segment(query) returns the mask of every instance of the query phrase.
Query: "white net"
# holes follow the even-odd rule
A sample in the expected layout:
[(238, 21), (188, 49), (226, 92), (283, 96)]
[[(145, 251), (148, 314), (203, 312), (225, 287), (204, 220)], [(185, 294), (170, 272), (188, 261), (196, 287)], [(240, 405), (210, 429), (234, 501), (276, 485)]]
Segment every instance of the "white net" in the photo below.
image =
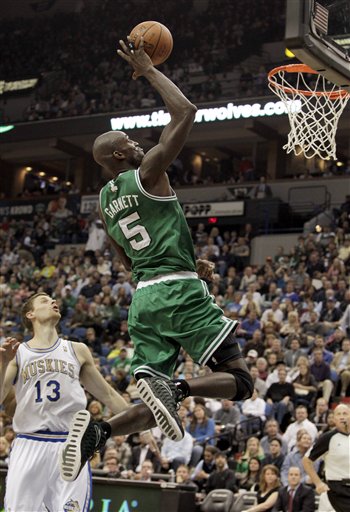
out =
[(335, 137), (339, 119), (350, 97), (350, 94), (335, 85), (328, 82), (324, 77), (307, 66), (302, 64), (279, 67), (269, 73), (269, 87), (286, 105), (290, 123), (291, 129), (288, 135), (288, 143), (282, 147), (289, 153), (293, 151), (296, 156), (302, 154), (307, 158), (311, 158), (317, 155), (324, 160), (337, 159)]

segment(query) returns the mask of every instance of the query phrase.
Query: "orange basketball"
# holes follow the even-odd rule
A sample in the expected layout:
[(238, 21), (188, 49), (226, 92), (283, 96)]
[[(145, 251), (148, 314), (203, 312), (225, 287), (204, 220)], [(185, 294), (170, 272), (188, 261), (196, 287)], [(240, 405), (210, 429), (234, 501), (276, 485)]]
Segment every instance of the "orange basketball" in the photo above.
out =
[(142, 35), (144, 39), (144, 50), (150, 57), (154, 65), (158, 65), (164, 62), (169, 56), (173, 47), (173, 39), (170, 31), (166, 26), (156, 21), (146, 21), (139, 24), (133, 28), (129, 35), (130, 41), (134, 44), (135, 48), (138, 48), (140, 41)]

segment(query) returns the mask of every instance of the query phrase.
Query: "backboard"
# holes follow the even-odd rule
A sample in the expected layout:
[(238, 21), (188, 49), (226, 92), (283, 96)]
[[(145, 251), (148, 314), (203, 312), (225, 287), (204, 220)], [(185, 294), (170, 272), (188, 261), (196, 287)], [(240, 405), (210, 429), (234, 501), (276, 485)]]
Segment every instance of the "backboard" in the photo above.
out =
[(326, 77), (329, 81), (350, 92), (350, 0), (287, 0), (286, 25), (285, 41), (286, 47), (292, 51), (299, 60)]

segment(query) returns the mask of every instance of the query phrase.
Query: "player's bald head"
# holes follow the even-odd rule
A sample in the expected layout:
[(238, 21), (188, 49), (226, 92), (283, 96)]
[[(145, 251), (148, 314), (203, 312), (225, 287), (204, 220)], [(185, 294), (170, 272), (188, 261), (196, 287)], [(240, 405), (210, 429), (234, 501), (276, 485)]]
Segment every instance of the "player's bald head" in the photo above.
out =
[(121, 142), (125, 137), (125, 133), (120, 131), (110, 131), (100, 135), (95, 139), (92, 150), (95, 161), (100, 165), (109, 169), (114, 160), (113, 157), (113, 153), (118, 150)]
[(110, 131), (98, 136), (93, 145), (93, 155), (96, 162), (114, 175), (116, 175), (125, 170), (130, 169), (137, 169), (140, 165), (144, 156), (144, 152), (137, 142), (131, 140), (127, 134), (121, 131)]

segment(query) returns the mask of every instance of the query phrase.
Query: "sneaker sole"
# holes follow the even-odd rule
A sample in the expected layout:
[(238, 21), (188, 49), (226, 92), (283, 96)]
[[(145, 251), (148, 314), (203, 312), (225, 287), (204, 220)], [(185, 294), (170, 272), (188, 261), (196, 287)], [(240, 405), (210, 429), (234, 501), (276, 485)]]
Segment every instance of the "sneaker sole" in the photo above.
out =
[(154, 394), (152, 389), (145, 380), (142, 379), (137, 382), (137, 388), (144, 403), (152, 412), (159, 428), (167, 437), (174, 441), (179, 441), (183, 439), (184, 435), (183, 431), (180, 428), (175, 419), (164, 405)]
[(90, 413), (86, 410), (81, 410), (74, 414), (71, 424), (68, 437), (59, 454), (59, 464), (60, 474), (63, 480), (68, 481), (74, 481), (80, 472), (81, 468), (81, 441), (90, 421)]

